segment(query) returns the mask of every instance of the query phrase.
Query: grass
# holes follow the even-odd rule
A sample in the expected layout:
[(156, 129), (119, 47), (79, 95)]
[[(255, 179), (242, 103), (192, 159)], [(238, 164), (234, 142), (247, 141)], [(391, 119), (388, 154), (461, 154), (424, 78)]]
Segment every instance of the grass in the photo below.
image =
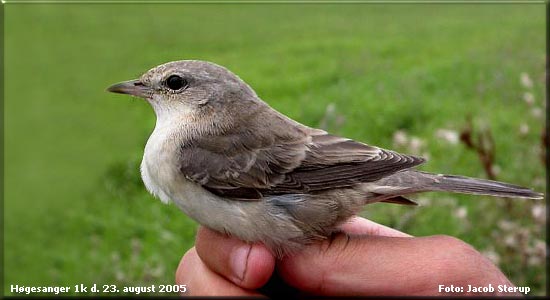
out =
[[(135, 78), (151, 67), (174, 59), (201, 59), (223, 64), (249, 83), (266, 102), (289, 116), (311, 126), (325, 125), (330, 132), (407, 153), (411, 147), (396, 148), (391, 137), (399, 129), (425, 142), (421, 152), (431, 157), (424, 170), (485, 177), (477, 156), (463, 146), (447, 144), (434, 136), (437, 128), (460, 130), (470, 114), (477, 126), (490, 126), (497, 149), (496, 163), (500, 168), (498, 179), (545, 190), (545, 170), (540, 161), (539, 137), (545, 118), (532, 116), (531, 108), (521, 99), (524, 92), (532, 93), (539, 108), (544, 99), (544, 6), (538, 5), (9, 5), (5, 6), (5, 89), (4, 294), (10, 295), (10, 286), (117, 284), (121, 286), (171, 284), (178, 260), (193, 244), (196, 224), (172, 206), (164, 205), (147, 194), (140, 180), (138, 167), (146, 140), (154, 125), (154, 114), (145, 102), (106, 93), (105, 88), (115, 82)], [(539, 203), (447, 194), (431, 194), (419, 197), (424, 206), (415, 208), (376, 204), (365, 209), (364, 216), (416, 235), (447, 234), (457, 236), (492, 257), (499, 257), (499, 266), (517, 286), (529, 286), (535, 295), (545, 294), (545, 259), (538, 249), (545, 240), (545, 220), (537, 220), (531, 213)], [(520, 73), (527, 73), (534, 83), (531, 89), (520, 84)], [(525, 136), (517, 132), (522, 123), (531, 129)], [(334, 113), (327, 113), (328, 104), (334, 105)], [(467, 210), (466, 216), (455, 213), (462, 208)]]

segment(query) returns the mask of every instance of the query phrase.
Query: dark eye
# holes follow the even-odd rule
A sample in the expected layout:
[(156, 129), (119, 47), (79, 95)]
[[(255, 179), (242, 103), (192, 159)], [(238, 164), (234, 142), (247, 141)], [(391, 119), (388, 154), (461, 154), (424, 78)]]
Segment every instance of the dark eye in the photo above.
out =
[(170, 89), (176, 91), (181, 89), (187, 86), (188, 84), (187, 80), (177, 75), (170, 75), (166, 80), (166, 86)]

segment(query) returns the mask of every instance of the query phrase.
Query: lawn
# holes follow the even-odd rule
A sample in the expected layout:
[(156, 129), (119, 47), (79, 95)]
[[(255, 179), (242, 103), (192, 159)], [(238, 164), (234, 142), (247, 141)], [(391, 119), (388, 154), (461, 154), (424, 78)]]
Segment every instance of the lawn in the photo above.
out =
[[(138, 172), (144, 145), (155, 123), (153, 111), (146, 102), (104, 92), (111, 83), (135, 78), (153, 66), (172, 60), (189, 59), (209, 60), (228, 67), (255, 89), (259, 96), (275, 108), (298, 121), (371, 144), (429, 157), (422, 170), (487, 177), (476, 153), (451, 137), (465, 127), (469, 115), (477, 132), (484, 127), (491, 131), (495, 146), (494, 165), (498, 179), (546, 191), (545, 168), (541, 160), (541, 132), (544, 126), (545, 5), (278, 5), (242, 4), (206, 5), (4, 5), (4, 127), (4, 295), (11, 295), (9, 286), (59, 286), (115, 284), (120, 287), (171, 284), (179, 259), (193, 244), (197, 225), (172, 205), (165, 205), (146, 193)], [(545, 294), (546, 206), (543, 201), (509, 200), (484, 197), (432, 193), (415, 197), (423, 205), (412, 208), (379, 203), (365, 208), (363, 216), (418, 236), (440, 234), (453, 235), (467, 242), (496, 262), (517, 286), (529, 286), (535, 295)], [(449, 130), (451, 138), (442, 138), (441, 129)]]

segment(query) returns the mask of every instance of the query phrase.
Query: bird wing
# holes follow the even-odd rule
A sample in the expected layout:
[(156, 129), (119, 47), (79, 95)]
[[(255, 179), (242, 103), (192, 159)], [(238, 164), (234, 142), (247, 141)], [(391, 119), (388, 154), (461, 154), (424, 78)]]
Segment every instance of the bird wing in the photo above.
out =
[(219, 135), (204, 136), (181, 147), (181, 159), (180, 170), (185, 177), (197, 183), (217, 195), (240, 200), (251, 200), (260, 199), (264, 196), (292, 193), (305, 193), (352, 186), (358, 183), (374, 181), (391, 174), (424, 163), (424, 158), (405, 155), (329, 134), (321, 130), (308, 128), (281, 115), (277, 122), (271, 122), (270, 130), (252, 130), (246, 127)]
[(402, 170), (416, 166), (424, 162), (424, 158), (402, 154), (392, 151), (372, 146), (349, 139), (324, 133), (320, 135), (313, 135), (304, 159), (300, 166), (285, 175), (285, 180), (278, 184), (267, 192), (271, 194), (318, 191), (322, 190), (347, 187), (364, 182), (371, 182)]

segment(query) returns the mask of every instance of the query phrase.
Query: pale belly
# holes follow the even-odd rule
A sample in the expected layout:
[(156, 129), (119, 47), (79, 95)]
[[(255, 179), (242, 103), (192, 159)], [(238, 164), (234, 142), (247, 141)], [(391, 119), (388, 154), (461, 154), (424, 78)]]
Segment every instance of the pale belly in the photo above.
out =
[(267, 199), (252, 201), (242, 201), (226, 199), (216, 196), (197, 184), (180, 175), (174, 175), (172, 171), (157, 169), (163, 162), (152, 163), (145, 157), (141, 167), (143, 180), (148, 190), (154, 195), (158, 197), (165, 203), (173, 202), (180, 210), (200, 224), (216, 231), (231, 235), (248, 242), (263, 242), (278, 255), (300, 247), (302, 243), (298, 241), (304, 237), (304, 232), (295, 223), (292, 217), (281, 207), (275, 205)]

